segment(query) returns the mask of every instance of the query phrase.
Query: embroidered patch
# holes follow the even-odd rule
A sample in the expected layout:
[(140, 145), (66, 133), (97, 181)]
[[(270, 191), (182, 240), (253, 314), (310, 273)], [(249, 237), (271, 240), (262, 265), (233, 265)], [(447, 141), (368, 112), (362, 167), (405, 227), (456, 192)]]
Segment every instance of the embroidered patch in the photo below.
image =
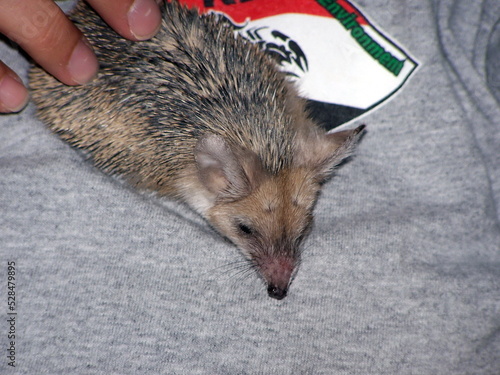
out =
[(216, 12), (225, 14), (232, 22), (242, 36), (261, 46), (262, 49), (276, 57), (282, 68), (296, 83), (302, 96), (308, 99), (308, 107), (313, 117), (328, 130), (346, 124), (378, 106), (399, 91), (418, 66), (417, 62), (391, 39), (379, 31), (350, 1), (343, 0), (182, 0), (189, 6), (196, 6), (203, 12)]

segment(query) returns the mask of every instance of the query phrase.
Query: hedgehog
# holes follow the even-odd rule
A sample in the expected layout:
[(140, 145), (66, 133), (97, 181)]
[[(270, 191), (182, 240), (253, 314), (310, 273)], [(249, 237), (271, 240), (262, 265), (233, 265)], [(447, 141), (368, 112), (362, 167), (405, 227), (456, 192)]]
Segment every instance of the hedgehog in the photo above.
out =
[(69, 17), (86, 37), (100, 61), (100, 72), (92, 82), (79, 86), (66, 86), (37, 66), (32, 67), (29, 74), (32, 98), (37, 108), (37, 116), (63, 140), (86, 154), (98, 168), (107, 173), (120, 176), (136, 187), (185, 202), (207, 220), (210, 225), (240, 249), (249, 267), (253, 268), (265, 283), (269, 296), (279, 300), (285, 297), (301, 261), (303, 240), (311, 230), (314, 206), (323, 184), (330, 178), (335, 167), (351, 154), (363, 132), (364, 125), (348, 130), (327, 132), (312, 119), (296, 87), (270, 56), (237, 34), (228, 18), (213, 13), (201, 15), (197, 9), (189, 9), (175, 1), (162, 3), (162, 25), (157, 35), (148, 41), (135, 42), (119, 37), (85, 2), (79, 2)]

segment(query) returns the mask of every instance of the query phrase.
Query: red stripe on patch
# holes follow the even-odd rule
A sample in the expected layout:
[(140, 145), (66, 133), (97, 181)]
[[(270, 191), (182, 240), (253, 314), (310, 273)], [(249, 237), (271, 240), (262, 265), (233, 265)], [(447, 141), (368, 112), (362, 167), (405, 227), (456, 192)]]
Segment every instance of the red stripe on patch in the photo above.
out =
[[(189, 7), (197, 7), (203, 13), (213, 10), (222, 12), (230, 16), (233, 21), (237, 23), (243, 23), (249, 18), (254, 20), (286, 13), (293, 13), (314, 15), (326, 17), (332, 17), (330, 13), (316, 1), (312, 0), (289, 0), (285, 1), (279, 0), (232, 0), (233, 4), (225, 4), (230, 2), (226, 0), (226, 3), (221, 0), (180, 0), (180, 2), (185, 4)], [(355, 7), (354, 7), (346, 0), (339, 0), (336, 2), (349, 12), (357, 14), (357, 22), (362, 25), (367, 24), (366, 20)], [(211, 6), (205, 6), (206, 3)]]

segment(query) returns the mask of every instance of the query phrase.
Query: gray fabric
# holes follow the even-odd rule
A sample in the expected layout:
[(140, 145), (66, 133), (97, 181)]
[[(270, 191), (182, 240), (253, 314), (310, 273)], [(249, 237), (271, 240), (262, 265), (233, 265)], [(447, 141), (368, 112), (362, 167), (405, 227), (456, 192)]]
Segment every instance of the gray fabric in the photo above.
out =
[[(362, 120), (370, 126), (355, 159), (343, 166), (325, 188), (316, 208), (316, 226), (307, 242), (304, 261), (287, 298), (280, 302), (267, 297), (263, 286), (255, 276), (239, 277), (232, 263), (241, 259), (236, 249), (214, 233), (202, 219), (182, 205), (135, 192), (120, 181), (102, 174), (35, 120), (31, 104), (22, 114), (0, 116), (0, 266), (2, 327), (6, 327), (6, 283), (7, 259), (17, 263), (16, 369), (8, 367), (4, 350), (0, 360), (0, 372), (23, 374), (455, 374), (500, 374), (500, 180), (499, 27), (500, 3), (495, 0), (446, 0), (438, 1), (360, 0), (355, 4), (419, 60), (420, 69), (397, 96)], [(0, 57), (24, 77), (28, 63), (7, 45), (0, 45)], [(1, 348), (7, 347), (6, 328), (1, 329)]]

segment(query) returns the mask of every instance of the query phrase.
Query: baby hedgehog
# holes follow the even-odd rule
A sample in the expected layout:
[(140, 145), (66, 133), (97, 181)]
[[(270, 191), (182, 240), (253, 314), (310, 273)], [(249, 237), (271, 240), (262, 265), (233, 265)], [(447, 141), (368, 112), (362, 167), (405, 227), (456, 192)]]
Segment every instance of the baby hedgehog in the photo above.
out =
[(123, 39), (105, 24), (84, 2), (80, 2), (70, 17), (90, 42), (100, 62), (100, 70), (96, 79), (83, 86), (66, 86), (35, 66), (30, 72), (30, 83), (39, 118), (64, 140), (89, 154), (97, 166), (106, 172), (123, 176), (134, 185), (184, 201), (197, 211), (218, 231), (237, 245), (251, 265), (265, 281), (269, 297), (283, 299), (300, 262), (300, 245), (311, 226), (313, 218), (312, 211), (322, 184), (329, 176), (335, 166), (351, 153), (364, 127), (328, 134), (313, 122), (307, 114), (304, 101), (273, 60), (256, 46), (236, 35), (231, 23), (224, 18), (213, 14), (200, 16), (197, 10), (190, 10), (173, 0), (162, 5), (163, 18), (161, 31), (152, 39), (144, 42), (135, 42)]

